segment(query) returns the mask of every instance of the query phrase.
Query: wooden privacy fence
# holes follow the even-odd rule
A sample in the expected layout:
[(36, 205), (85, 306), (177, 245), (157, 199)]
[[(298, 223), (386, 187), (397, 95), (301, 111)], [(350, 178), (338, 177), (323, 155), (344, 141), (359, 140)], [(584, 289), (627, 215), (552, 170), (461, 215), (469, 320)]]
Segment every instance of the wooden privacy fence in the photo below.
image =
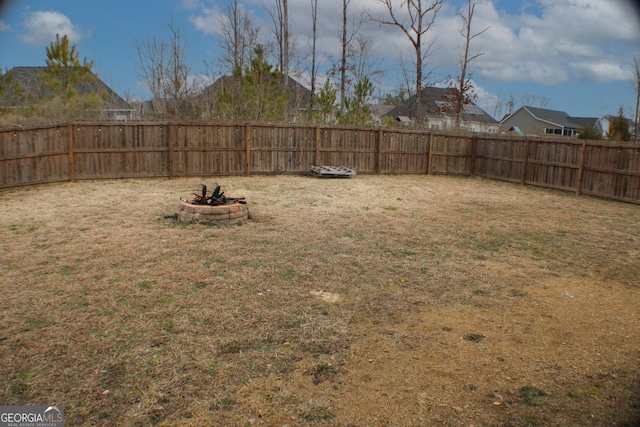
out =
[(307, 173), (311, 165), (347, 166), (362, 174), (436, 174), (469, 175), (563, 190), (636, 203), (640, 202), (640, 146), (594, 141), (531, 139), (490, 135), (462, 135), (393, 129), (298, 125), (208, 123), (196, 124), (145, 122), (107, 122), (103, 123), (75, 123), (0, 130), (0, 189), (36, 184), (91, 179), (215, 176), (263, 174)]

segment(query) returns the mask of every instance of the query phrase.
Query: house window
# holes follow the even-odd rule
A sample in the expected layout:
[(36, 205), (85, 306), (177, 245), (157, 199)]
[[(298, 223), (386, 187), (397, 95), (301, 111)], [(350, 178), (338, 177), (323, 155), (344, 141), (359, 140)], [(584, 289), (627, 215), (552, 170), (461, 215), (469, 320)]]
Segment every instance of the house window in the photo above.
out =
[(440, 130), (440, 124), (431, 124), (430, 127), (430, 129), (436, 130)]
[(562, 135), (562, 129), (554, 128), (546, 128), (545, 131), (546, 134), (561, 135)]

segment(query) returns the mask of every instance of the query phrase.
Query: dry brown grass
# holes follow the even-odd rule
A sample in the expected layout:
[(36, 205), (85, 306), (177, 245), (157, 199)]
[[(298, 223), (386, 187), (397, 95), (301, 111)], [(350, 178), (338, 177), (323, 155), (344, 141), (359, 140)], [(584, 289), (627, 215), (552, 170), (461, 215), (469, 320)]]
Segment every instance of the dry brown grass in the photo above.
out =
[[(0, 303), (0, 404), (63, 404), (68, 425), (373, 426), (422, 426), (633, 425), (640, 417), (640, 287), (640, 206), (477, 179), (424, 176), (361, 176), (348, 180), (321, 180), (302, 176), (86, 182), (19, 189), (0, 192), (0, 279), (3, 297)], [(216, 227), (177, 224), (170, 216), (177, 212), (180, 196), (187, 197), (201, 182), (211, 186), (217, 181), (228, 196), (247, 196), (253, 219), (242, 226)]]

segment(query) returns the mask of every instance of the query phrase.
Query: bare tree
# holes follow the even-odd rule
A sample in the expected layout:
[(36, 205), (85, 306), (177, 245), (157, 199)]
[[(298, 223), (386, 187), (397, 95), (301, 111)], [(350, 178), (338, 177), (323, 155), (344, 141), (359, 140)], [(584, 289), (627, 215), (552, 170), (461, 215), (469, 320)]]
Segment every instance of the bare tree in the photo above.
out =
[(491, 27), (487, 27), (480, 31), (472, 34), (471, 28), (477, 2), (472, 3), (471, 0), (467, 0), (467, 5), (466, 9), (460, 12), (459, 15), (463, 24), (461, 34), (465, 39), (464, 50), (460, 58), (460, 74), (455, 82), (451, 82), (448, 97), (452, 108), (456, 115), (456, 127), (460, 127), (460, 114), (463, 110), (465, 104), (468, 104), (476, 99), (471, 80), (471, 74), (469, 71), (469, 65), (471, 62), (484, 54), (483, 52), (470, 53), (470, 45), (473, 40), (488, 30)]
[[(378, 18), (372, 18), (373, 21), (385, 25), (395, 26), (400, 29), (411, 43), (415, 52), (415, 64), (416, 68), (415, 85), (417, 113), (417, 120), (422, 121), (422, 113), (421, 90), (423, 83), (423, 73), (424, 61), (428, 55), (428, 50), (432, 47), (433, 43), (424, 45), (425, 40), (427, 34), (434, 24), (437, 14), (444, 4), (444, 0), (434, 0), (430, 3), (423, 4), (423, 0), (404, 0), (399, 7), (391, 0), (378, 0), (385, 5), (389, 14), (389, 20)], [(406, 16), (403, 20), (399, 18), (398, 13), (400, 9), (406, 9)]]
[[(151, 92), (154, 101), (165, 100), (164, 87), (164, 83), (167, 77), (167, 64), (168, 48), (166, 43), (153, 36), (152, 38), (135, 42), (138, 59), (137, 66), (139, 76), (144, 80), (144, 86)], [(161, 102), (161, 106), (164, 106), (164, 102)]]
[(346, 84), (346, 64), (348, 47), (351, 41), (347, 39), (347, 10), (351, 0), (343, 0), (342, 17), (342, 31), (341, 42), (342, 52), (340, 66), (340, 112), (343, 113), (345, 108)]
[(415, 95), (415, 77), (412, 72), (407, 66), (407, 62), (403, 59), (402, 53), (400, 53), (398, 59), (398, 64), (400, 71), (401, 80), (399, 83), (400, 88), (398, 93), (402, 93), (406, 95), (406, 98), (409, 98)]
[(539, 108), (547, 109), (551, 105), (551, 101), (549, 97), (534, 95), (536, 94), (525, 93), (520, 96), (520, 106), (537, 106)]
[(231, 75), (236, 68), (244, 69), (250, 62), (250, 56), (258, 42), (260, 29), (254, 25), (249, 15), (239, 4), (238, 0), (234, 0), (233, 4), (228, 5), (226, 15), (219, 18), (219, 28), (221, 35), (220, 46), (223, 52), (219, 60), (225, 73)]
[(355, 82), (360, 82), (366, 77), (372, 78), (384, 74), (381, 68), (382, 60), (374, 61), (374, 40), (366, 37), (361, 34), (357, 34), (354, 42), (352, 59), (353, 63), (351, 70)]
[(340, 37), (341, 47), (341, 57), (333, 67), (332, 74), (340, 74), (340, 104), (339, 109), (342, 114), (345, 110), (345, 100), (347, 96), (347, 87), (349, 83), (347, 72), (354, 67), (349, 61), (353, 59), (354, 53), (353, 42), (361, 27), (365, 19), (362, 14), (349, 21), (349, 7), (352, 0), (342, 0), (342, 29)]
[(138, 56), (138, 71), (153, 96), (154, 106), (158, 115), (163, 118), (180, 118), (198, 115), (193, 110), (195, 104), (190, 102), (190, 98), (194, 89), (193, 82), (190, 82), (190, 67), (188, 63), (188, 49), (181, 36), (180, 30), (176, 28), (171, 23), (167, 27), (170, 37), (170, 41), (160, 40), (155, 37), (142, 42), (135, 42)]
[(640, 101), (640, 66), (638, 58), (634, 57), (634, 61), (636, 74), (636, 101), (635, 105), (634, 128), (634, 142), (638, 143), (639, 139), (638, 131), (639, 129), (639, 125), (638, 120)]
[(274, 32), (276, 39), (278, 50), (278, 58), (279, 70), (282, 75), (282, 85), (285, 89), (288, 85), (289, 76), (290, 48), (291, 48), (290, 41), (288, 17), (288, 0), (275, 0), (275, 9), (270, 10), (268, 11), (274, 24)]
[(492, 115), (496, 120), (501, 121), (502, 117), (503, 99), (502, 93), (499, 92), (496, 98), (496, 102), (493, 111), (493, 115)]
[(316, 82), (316, 76), (317, 72), (316, 65), (316, 60), (317, 28), (317, 16), (318, 0), (311, 0), (312, 31), (312, 46), (311, 53), (312, 57), (311, 64), (311, 95), (309, 100), (308, 113), (309, 121), (311, 121), (313, 112), (313, 107), (315, 98)]

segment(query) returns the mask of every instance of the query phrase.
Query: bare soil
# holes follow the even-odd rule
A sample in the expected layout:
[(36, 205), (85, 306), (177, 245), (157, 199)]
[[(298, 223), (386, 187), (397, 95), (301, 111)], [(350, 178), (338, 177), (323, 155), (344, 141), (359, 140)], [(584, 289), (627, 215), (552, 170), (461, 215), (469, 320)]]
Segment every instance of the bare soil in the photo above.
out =
[[(67, 425), (192, 426), (637, 426), (640, 416), (640, 206), (480, 179), (436, 176), (358, 176), (352, 179), (324, 179), (296, 176), (86, 182), (30, 187), (0, 192), (0, 405), (64, 405)], [(241, 226), (220, 227), (176, 222), (180, 197), (189, 197), (201, 182), (212, 188), (217, 181), (228, 196), (248, 198), (251, 219)]]

